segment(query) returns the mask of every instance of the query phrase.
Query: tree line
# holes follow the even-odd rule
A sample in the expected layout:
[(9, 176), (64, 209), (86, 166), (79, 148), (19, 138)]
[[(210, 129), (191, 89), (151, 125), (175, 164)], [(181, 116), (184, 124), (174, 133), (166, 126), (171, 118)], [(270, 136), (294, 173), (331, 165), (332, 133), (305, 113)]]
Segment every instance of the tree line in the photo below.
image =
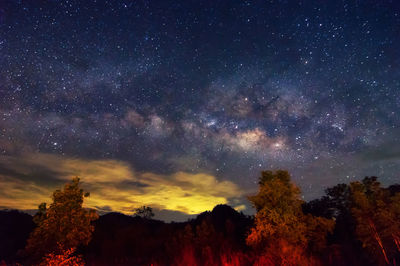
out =
[[(56, 190), (52, 196), (52, 203), (48, 206), (42, 203), (33, 218), (34, 225), (22, 248), (13, 256), (7, 256), (0, 244), (0, 258), (4, 264), (17, 262), (26, 265), (221, 265), (397, 265), (400, 261), (400, 185), (393, 185), (386, 188), (381, 185), (377, 177), (367, 177), (360, 181), (337, 185), (326, 190), (324, 197), (308, 202), (302, 201), (300, 189), (291, 181), (290, 173), (279, 169), (278, 171), (263, 171), (259, 179), (258, 193), (247, 198), (257, 212), (254, 216), (246, 216), (225, 205), (216, 206), (213, 211), (200, 214), (197, 218), (183, 223), (166, 223), (152, 219), (154, 215), (151, 208), (144, 206), (135, 210), (134, 217), (116, 213), (107, 214), (100, 217), (95, 211), (83, 208), (84, 199), (90, 195), (82, 189), (79, 178), (75, 178), (61, 190)], [(0, 219), (0, 235), (8, 233), (3, 231)]]

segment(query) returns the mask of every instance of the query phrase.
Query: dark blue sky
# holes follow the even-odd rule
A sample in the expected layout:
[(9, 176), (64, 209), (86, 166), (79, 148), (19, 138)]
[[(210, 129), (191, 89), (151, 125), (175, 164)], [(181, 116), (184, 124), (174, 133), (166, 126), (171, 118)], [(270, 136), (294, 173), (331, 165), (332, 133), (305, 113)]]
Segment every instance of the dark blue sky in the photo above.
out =
[[(400, 4), (395, 1), (83, 1), (12, 1), (2, 0), (0, 7), (0, 183), (15, 193), (0, 192), (4, 207), (28, 208), (27, 199), (34, 196), (22, 188), (28, 183), (39, 195), (43, 195), (75, 174), (92, 176), (85, 181), (93, 193), (113, 187), (114, 194), (131, 192), (138, 200), (121, 197), (124, 207), (112, 202), (91, 204), (99, 209), (124, 211), (139, 205), (151, 205), (160, 210), (194, 213), (202, 208), (187, 210), (188, 206), (163, 204), (163, 200), (180, 201), (187, 194), (192, 205), (201, 200), (194, 196), (212, 197), (205, 192), (218, 185), (209, 206), (218, 202), (231, 204), (242, 210), (249, 211), (246, 195), (257, 190), (257, 178), (261, 170), (282, 168), (290, 171), (294, 180), (301, 188), (306, 200), (321, 196), (325, 187), (362, 178), (367, 175), (377, 175), (385, 185), (400, 181), (400, 144), (399, 140), (400, 112)], [(182, 189), (183, 197), (173, 198), (177, 191), (168, 192), (171, 187)], [(99, 169), (110, 176), (97, 179)], [(148, 193), (158, 194), (157, 198), (140, 197)], [(112, 169), (121, 174), (126, 177), (113, 177)], [(167, 189), (162, 196), (153, 191)], [(232, 188), (230, 193), (222, 189), (225, 185)]]

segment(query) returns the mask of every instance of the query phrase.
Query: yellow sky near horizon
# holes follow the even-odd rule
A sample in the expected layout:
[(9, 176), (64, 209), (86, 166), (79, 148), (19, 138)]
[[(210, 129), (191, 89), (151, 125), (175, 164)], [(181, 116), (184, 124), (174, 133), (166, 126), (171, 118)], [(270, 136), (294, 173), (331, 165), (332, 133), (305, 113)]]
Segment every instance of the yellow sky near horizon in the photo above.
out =
[[(91, 193), (89, 198), (85, 199), (85, 207), (93, 208), (99, 210), (112, 210), (130, 215), (135, 208), (145, 205), (164, 210), (177, 211), (189, 214), (197, 214), (207, 210), (211, 210), (217, 204), (230, 204), (243, 195), (243, 191), (233, 182), (225, 180), (219, 180), (214, 176), (207, 173), (197, 173), (177, 172), (166, 175), (158, 174), (151, 172), (137, 172), (126, 162), (115, 160), (92, 160), (39, 153), (30, 153), (19, 157), (5, 156), (0, 156), (0, 164), (3, 170), (0, 174), (0, 186), (2, 190), (0, 194), (0, 207), (20, 209), (36, 209), (41, 202), (51, 203), (51, 194), (56, 189), (60, 189), (62, 185), (78, 175), (81, 179), (83, 188)], [(236, 209), (244, 210), (244, 206), (238, 203)]]

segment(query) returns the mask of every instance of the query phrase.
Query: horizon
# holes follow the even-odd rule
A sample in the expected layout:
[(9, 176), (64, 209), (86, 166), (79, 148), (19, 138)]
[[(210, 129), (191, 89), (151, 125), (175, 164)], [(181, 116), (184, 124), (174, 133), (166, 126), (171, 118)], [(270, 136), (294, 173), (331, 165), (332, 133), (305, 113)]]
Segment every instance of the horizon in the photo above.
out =
[[(166, 220), (162, 218), (166, 218), (170, 219), (172, 217), (168, 215), (167, 216), (163, 216), (158, 213), (158, 210), (151, 210), (154, 212), (155, 216), (149, 219), (159, 221), (161, 221), (165, 223), (184, 223), (195, 219), (200, 215), (206, 213), (212, 213), (212, 212), (216, 207), (221, 206), (225, 206), (229, 207), (233, 210), (240, 214), (241, 212), (236, 210), (230, 206), (225, 204), (219, 204), (215, 206), (210, 210), (206, 210), (202, 212), (197, 214), (189, 215), (183, 213), (179, 213), (178, 220)], [(28, 210), (10, 209), (0, 209), (0, 211), (10, 212), (15, 211), (22, 213), (27, 214), (33, 217), (37, 212), (39, 210), (35, 209)], [(118, 214), (133, 218), (138, 217), (144, 219), (138, 215), (134, 216), (136, 215), (133, 213), (125, 213), (113, 211), (108, 211), (110, 212), (102, 212), (98, 213), (100, 217), (109, 214)]]
[[(151, 219), (161, 221), (167, 223), (182, 223), (190, 221), (197, 218), (199, 216), (204, 213), (209, 213), (213, 212), (216, 207), (221, 206), (226, 206), (237, 212), (246, 216), (253, 216), (257, 211), (253, 208), (249, 211), (247, 208), (245, 213), (244, 211), (233, 207), (228, 204), (218, 204), (209, 209), (207, 209), (195, 214), (188, 214), (183, 212), (167, 210), (163, 209), (155, 209), (151, 207), (154, 217), (150, 218)], [(101, 210), (94, 208), (95, 211), (101, 216), (113, 213), (131, 217), (141, 217), (135, 214), (135, 209), (128, 212), (122, 212), (111, 210)], [(11, 209), (1, 206), (0, 207), (0, 211), (16, 211), (27, 214), (33, 217), (34, 215), (38, 213), (38, 209)], [(400, 186), (400, 183), (393, 183), (383, 189), (388, 189)], [(306, 205), (311, 203), (316, 200), (320, 200), (323, 198), (317, 198), (307, 201), (303, 200), (303, 204)], [(44, 202), (48, 205), (51, 200), (50, 196), (47, 202)], [(345, 184), (346, 186), (351, 184), (339, 183), (335, 185)], [(93, 209), (86, 205), (85, 209)], [(379, 177), (377, 177), (378, 181), (379, 183)], [(361, 179), (356, 181), (362, 181)], [(301, 198), (305, 198), (302, 195)]]

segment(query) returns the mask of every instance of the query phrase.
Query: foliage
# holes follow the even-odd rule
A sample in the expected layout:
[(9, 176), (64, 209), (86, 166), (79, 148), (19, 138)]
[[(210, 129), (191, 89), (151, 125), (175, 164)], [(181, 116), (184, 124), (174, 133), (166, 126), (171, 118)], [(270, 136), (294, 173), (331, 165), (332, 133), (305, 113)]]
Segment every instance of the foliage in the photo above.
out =
[(154, 215), (152, 208), (148, 206), (142, 206), (142, 207), (135, 209), (134, 212), (133, 216), (137, 217), (141, 217), (145, 219), (150, 219), (155, 216)]
[(286, 171), (279, 170), (275, 172), (269, 171), (262, 172), (259, 184), (259, 192), (254, 196), (248, 198), (257, 211), (255, 218), (255, 224), (247, 238), (247, 243), (251, 246), (263, 252), (267, 249), (269, 254), (275, 251), (281, 252), (275, 248), (277, 243), (283, 243), (287, 247), (291, 247), (302, 250), (318, 250), (325, 247), (326, 237), (327, 233), (333, 231), (335, 221), (320, 217), (316, 217), (310, 214), (306, 215), (303, 213), (302, 206), (304, 202), (300, 198), (300, 189), (291, 182), (289, 173)]
[(46, 203), (41, 203), (38, 207), (38, 212), (33, 216), (33, 220), (37, 226), (38, 225), (46, 218), (46, 212), (47, 210)]
[(400, 251), (400, 193), (391, 194), (388, 190), (382, 188), (376, 177), (366, 177), (360, 182), (353, 182), (350, 184), (352, 205), (351, 206), (351, 211), (356, 222), (356, 233), (357, 237), (362, 243), (363, 247), (367, 249), (370, 254), (375, 258), (379, 264), (390, 264), (399, 259)]
[(81, 266), (85, 265), (83, 260), (81, 256), (76, 256), (74, 255), (75, 249), (73, 248), (66, 250), (65, 250), (60, 244), (58, 249), (59, 251), (58, 253), (54, 252), (46, 255), (40, 264), (40, 266)]
[(85, 210), (82, 206), (84, 198), (90, 195), (86, 193), (80, 188), (80, 182), (79, 178), (74, 178), (71, 182), (66, 184), (63, 190), (56, 190), (52, 195), (53, 202), (46, 210), (44, 204), (40, 204), (38, 213), (35, 217), (35, 221), (39, 224), (31, 234), (27, 242), (26, 251), (32, 257), (38, 259), (47, 254), (55, 252), (59, 255), (62, 250), (58, 249), (61, 245), (66, 251), (77, 247), (80, 245), (87, 245), (91, 238), (91, 235), (94, 229), (92, 222), (99, 217), (94, 210)]
[[(205, 212), (193, 219), (183, 223), (167, 223), (151, 219), (140, 219), (118, 213), (108, 213), (93, 224), (96, 228), (88, 246), (82, 247), (89, 241), (92, 228), (90, 212), (83, 209), (82, 205), (85, 194), (79, 187), (79, 179), (67, 184), (63, 191), (56, 191), (53, 196), (53, 202), (47, 209), (45, 204), (41, 204), (35, 217), (13, 211), (0, 211), (0, 235), (9, 241), (0, 246), (0, 256), (5, 265), (14, 265), (19, 262), (47, 265), (82, 265), (84, 259), (89, 265), (151, 265), (320, 265), (394, 265), (400, 261), (400, 185), (393, 185), (384, 189), (375, 177), (368, 177), (361, 181), (348, 184), (342, 184), (326, 189), (326, 195), (316, 200), (306, 203), (301, 200), (300, 191), (290, 180), (290, 176), (286, 171), (262, 172), (258, 194), (248, 197), (258, 212), (254, 218), (239, 213), (227, 205), (216, 206), (212, 212)], [(18, 248), (25, 246), (27, 236), (36, 223), (37, 227), (31, 234), (26, 249), (35, 260), (23, 261), (22, 252), (17, 252)], [(333, 234), (326, 234), (332, 231), (333, 223), (332, 219), (336, 221)], [(75, 250), (79, 250), (82, 257), (76, 255)], [(79, 218), (86, 215), (85, 219)]]
[(255, 256), (253, 266), (262, 266), (269, 265), (273, 266), (277, 265), (286, 266), (302, 265), (315, 266), (321, 264), (315, 258), (306, 253), (304, 249), (301, 247), (289, 244), (284, 240), (279, 240), (275, 243), (266, 250), (257, 256)]
[(22, 252), (17, 252), (22, 249), (26, 246), (26, 241), (36, 224), (32, 221), (32, 217), (31, 215), (14, 210), (0, 210), (0, 261), (4, 260), (4, 265), (8, 265), (16, 263), (17, 256)]
[[(244, 242), (239, 241), (244, 239), (250, 219), (242, 214), (240, 214), (230, 207), (225, 205), (219, 205), (214, 208), (212, 212), (207, 212), (200, 214), (196, 220), (189, 222), (182, 228), (179, 231), (173, 238), (170, 245), (170, 253), (175, 255), (172, 265), (251, 265), (248, 254), (244, 252), (246, 247)], [(190, 262), (190, 264), (182, 263), (183, 261)]]

